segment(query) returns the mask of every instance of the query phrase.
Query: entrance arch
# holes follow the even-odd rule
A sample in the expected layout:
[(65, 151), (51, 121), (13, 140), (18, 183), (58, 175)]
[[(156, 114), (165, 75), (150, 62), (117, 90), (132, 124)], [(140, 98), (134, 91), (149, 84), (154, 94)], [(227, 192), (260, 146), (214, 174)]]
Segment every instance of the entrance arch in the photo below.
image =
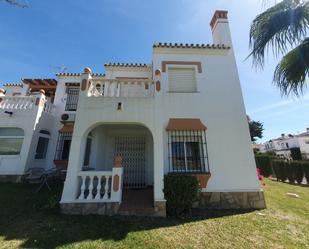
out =
[(144, 188), (154, 185), (154, 171), (153, 138), (151, 131), (145, 126), (141, 124), (131, 123), (99, 123), (89, 128), (86, 132), (84, 138), (86, 142), (84, 144), (84, 154), (82, 170), (109, 171), (114, 167), (114, 159), (117, 155), (122, 157), (124, 173), (123, 178), (123, 187), (129, 189), (135, 189)]

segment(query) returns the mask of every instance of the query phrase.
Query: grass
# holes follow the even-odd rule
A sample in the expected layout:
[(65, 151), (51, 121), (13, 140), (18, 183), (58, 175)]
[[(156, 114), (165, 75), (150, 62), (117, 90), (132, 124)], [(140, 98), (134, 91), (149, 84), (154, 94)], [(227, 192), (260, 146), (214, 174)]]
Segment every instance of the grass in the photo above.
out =
[[(54, 186), (52, 193), (45, 189), (36, 195), (35, 190), (36, 186), (17, 184), (0, 184), (0, 248), (241, 248), (309, 248), (309, 188), (266, 180), (266, 186), (265, 192), (268, 207), (266, 210), (241, 213), (230, 211), (216, 211), (208, 212), (205, 216), (184, 220), (170, 218), (164, 219), (158, 218), (118, 217), (88, 216), (70, 216), (60, 215), (55, 209), (51, 208), (61, 193), (61, 186)], [(293, 198), (285, 195), (288, 191), (299, 194), (300, 198)]]

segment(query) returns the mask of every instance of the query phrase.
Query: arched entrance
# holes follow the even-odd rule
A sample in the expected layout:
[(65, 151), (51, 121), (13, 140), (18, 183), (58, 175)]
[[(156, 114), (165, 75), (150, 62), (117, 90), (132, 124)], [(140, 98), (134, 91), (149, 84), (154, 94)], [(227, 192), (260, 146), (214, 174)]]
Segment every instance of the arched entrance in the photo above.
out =
[(98, 124), (87, 133), (87, 140), (85, 146), (85, 151), (82, 170), (85, 171), (91, 170), (98, 171), (110, 171), (114, 166), (114, 160), (116, 156), (120, 156), (122, 158), (123, 168), (123, 189), (143, 189), (153, 185), (153, 140), (151, 132), (145, 126), (137, 124)]

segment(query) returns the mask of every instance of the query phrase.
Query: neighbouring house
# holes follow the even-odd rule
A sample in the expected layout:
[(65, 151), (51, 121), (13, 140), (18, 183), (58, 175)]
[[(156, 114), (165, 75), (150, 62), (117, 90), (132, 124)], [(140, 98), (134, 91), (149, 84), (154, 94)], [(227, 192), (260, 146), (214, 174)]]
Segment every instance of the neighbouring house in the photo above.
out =
[(153, 45), (151, 64), (129, 64), (113, 63), (105, 64), (105, 74), (95, 74), (87, 67), (83, 73), (59, 73), (56, 79), (24, 79), (21, 85), (6, 85), (6, 92), (1, 89), (0, 104), (0, 174), (5, 177), (18, 179), (29, 167), (59, 168), (68, 169), (60, 204), (63, 213), (74, 214), (144, 214), (158, 216), (165, 216), (166, 202), (163, 191), (165, 174), (174, 173), (195, 175), (199, 180), (201, 190), (199, 207), (230, 208), (265, 208), (264, 195), (257, 177), (247, 120), (226, 11), (216, 11), (210, 23), (213, 36), (213, 44), (157, 43)]
[(307, 128), (305, 132), (298, 134), (281, 134), (281, 137), (274, 139), (271, 140), (265, 143), (264, 144), (264, 145), (266, 152), (273, 152), (277, 155), (284, 158), (288, 159), (292, 159), (291, 153), (291, 149), (299, 148), (297, 149), (299, 149), (303, 159), (309, 159), (309, 128)]

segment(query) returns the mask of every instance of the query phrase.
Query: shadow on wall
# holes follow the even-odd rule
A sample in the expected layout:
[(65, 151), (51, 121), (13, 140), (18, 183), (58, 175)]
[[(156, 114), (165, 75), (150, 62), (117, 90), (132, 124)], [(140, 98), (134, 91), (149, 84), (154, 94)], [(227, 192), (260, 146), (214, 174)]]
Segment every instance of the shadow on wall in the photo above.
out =
[(19, 246), (23, 248), (55, 248), (59, 246), (69, 245), (75, 242), (100, 240), (105, 241), (109, 240), (116, 241), (120, 241), (126, 238), (129, 233), (149, 230), (180, 225), (201, 220), (233, 215), (245, 213), (243, 211), (215, 211), (215, 210), (199, 213), (196, 217), (182, 220), (173, 218), (157, 218), (116, 216), (112, 217), (104, 216), (72, 216), (62, 215), (54, 211), (54, 205), (60, 198), (62, 186), (52, 186), (52, 191), (44, 189), (36, 195), (35, 190), (37, 186), (20, 184), (0, 184), (0, 237), (4, 237), (4, 240), (14, 244), (13, 240), (21, 240), (25, 241)]

